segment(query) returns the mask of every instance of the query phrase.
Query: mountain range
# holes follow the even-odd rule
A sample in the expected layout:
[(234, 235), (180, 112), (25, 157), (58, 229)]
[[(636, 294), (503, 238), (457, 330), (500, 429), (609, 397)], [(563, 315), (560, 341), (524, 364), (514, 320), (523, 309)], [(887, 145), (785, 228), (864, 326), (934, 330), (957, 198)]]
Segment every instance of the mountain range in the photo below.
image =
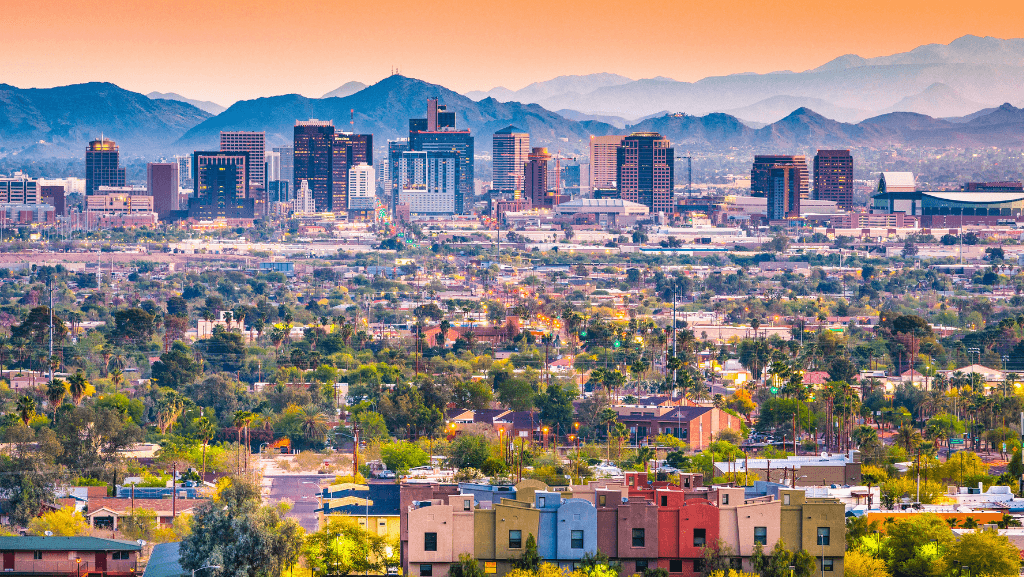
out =
[(156, 154), (165, 151), (168, 145), (190, 128), (209, 118), (210, 114), (187, 103), (163, 99), (151, 99), (141, 94), (125, 90), (113, 84), (96, 82), (44, 89), (22, 89), (0, 83), (0, 154), (18, 153), (42, 157), (82, 157), (88, 141), (103, 135), (113, 138), (127, 154)]
[(218, 114), (226, 109), (224, 106), (210, 101), (197, 100), (188, 98), (176, 93), (162, 93), (154, 91), (146, 95), (148, 98), (155, 99), (173, 100), (190, 104), (212, 115)]
[[(801, 72), (747, 73), (704, 78), (695, 82), (682, 82), (662, 77), (624, 82), (605, 80), (605, 75), (596, 75), (593, 89), (563, 89), (563, 78), (573, 78), (577, 86), (586, 87), (585, 77), (561, 77), (545, 83), (536, 83), (516, 92), (495, 89), (486, 94), (501, 100), (511, 99), (537, 103), (551, 110), (570, 109), (593, 115), (606, 115), (634, 119), (664, 110), (700, 115), (725, 111), (744, 111), (743, 119), (759, 123), (773, 123), (785, 115), (764, 101), (783, 96), (789, 100), (814, 99), (819, 104), (801, 103), (825, 110), (839, 111), (837, 119), (853, 122), (894, 110), (951, 116), (967, 114), (971, 102), (994, 107), (1008, 101), (1024, 107), (1021, 94), (1024, 87), (1024, 39), (1002, 39), (967, 35), (946, 44), (928, 44), (904, 53), (874, 58), (844, 55), (813, 69)], [(947, 94), (935, 94), (936, 83), (948, 87)], [(551, 83), (551, 89), (537, 89)]]
[[(528, 101), (531, 94), (548, 104), (503, 102), (494, 93), (463, 95), (438, 85), (394, 74), (370, 86), (350, 81), (319, 99), (293, 94), (239, 101), (215, 115), (199, 107), (214, 104), (192, 100), (175, 93), (151, 93), (148, 97), (107, 83), (90, 83), (47, 89), (22, 89), (0, 83), (0, 155), (79, 157), (87, 142), (101, 133), (119, 142), (125, 155), (164, 155), (217, 147), (221, 130), (265, 130), (269, 147), (291, 143), (295, 120), (313, 118), (333, 120), (339, 129), (374, 134), (379, 149), (389, 140), (407, 135), (409, 118), (424, 118), (427, 98), (435, 97), (457, 114), (458, 125), (474, 131), (477, 154), (486, 155), (491, 147), (490, 133), (512, 124), (530, 133), (532, 144), (570, 155), (587, 154), (590, 135), (621, 134), (631, 131), (658, 131), (683, 150), (719, 150), (739, 147), (783, 151), (791, 148), (917, 146), (1024, 146), (1024, 111), (1009, 103), (1018, 102), (1024, 75), (1024, 41), (965, 37), (946, 45), (929, 45), (898, 55), (869, 59), (846, 55), (807, 72), (733, 75), (684, 84), (667, 78), (636, 80), (610, 74), (567, 76), (531, 85), (514, 93)], [(686, 107), (679, 102), (709, 99), (705, 105)], [(615, 103), (622, 114), (601, 113)], [(564, 106), (554, 107), (567, 94), (575, 95)], [(878, 107), (885, 92), (885, 106)]]

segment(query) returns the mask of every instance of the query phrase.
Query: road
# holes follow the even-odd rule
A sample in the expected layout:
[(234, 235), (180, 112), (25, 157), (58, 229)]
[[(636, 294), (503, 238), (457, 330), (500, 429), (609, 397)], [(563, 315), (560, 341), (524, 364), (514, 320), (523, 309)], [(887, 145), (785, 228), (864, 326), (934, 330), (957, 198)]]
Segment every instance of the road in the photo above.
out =
[(320, 491), (319, 483), (323, 480), (333, 480), (335, 475), (299, 474), (264, 474), (264, 486), (270, 490), (264, 496), (268, 503), (275, 503), (283, 499), (288, 499), (293, 503), (293, 507), (286, 516), (293, 518), (308, 532), (317, 531), (317, 514), (314, 512), (319, 503), (316, 496)]

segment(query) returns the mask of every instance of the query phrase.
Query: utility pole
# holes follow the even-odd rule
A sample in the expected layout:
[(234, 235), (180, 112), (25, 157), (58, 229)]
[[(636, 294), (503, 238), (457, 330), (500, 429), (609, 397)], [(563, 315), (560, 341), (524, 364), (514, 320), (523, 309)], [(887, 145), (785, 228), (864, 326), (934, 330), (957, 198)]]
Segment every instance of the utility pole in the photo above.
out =
[(52, 282), (52, 274), (48, 282), (49, 300), (49, 355), (48, 359), (49, 371), (49, 380), (53, 381), (53, 366), (52, 362), (53, 354), (53, 333), (54, 329), (53, 320), (53, 305)]
[(172, 466), (172, 524), (176, 514), (176, 478), (177, 474), (176, 467), (176, 462)]

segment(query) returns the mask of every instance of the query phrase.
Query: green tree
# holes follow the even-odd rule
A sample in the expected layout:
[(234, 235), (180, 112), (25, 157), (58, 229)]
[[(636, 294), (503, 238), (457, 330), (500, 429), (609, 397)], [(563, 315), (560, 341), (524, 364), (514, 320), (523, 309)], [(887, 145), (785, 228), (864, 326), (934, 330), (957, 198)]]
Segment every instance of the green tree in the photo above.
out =
[(361, 411), (355, 418), (360, 434), (360, 438), (368, 442), (373, 441), (387, 441), (390, 437), (384, 418), (379, 413), (371, 411)]
[(210, 564), (220, 565), (219, 574), (252, 577), (279, 577), (297, 561), (304, 541), (304, 531), (293, 519), (283, 519), (278, 509), (260, 505), (259, 489), (237, 479), (232, 479), (213, 502), (200, 508), (193, 516), (192, 533), (182, 540), (179, 549), (181, 566), (186, 571), (193, 571)]
[(201, 441), (203, 446), (202, 469), (202, 478), (205, 479), (207, 446), (216, 434), (216, 427), (212, 421), (204, 416), (194, 420), (194, 428), (197, 438)]
[(490, 447), (488, 441), (483, 435), (463, 434), (456, 437), (452, 442), (449, 449), (450, 465), (459, 468), (471, 467), (477, 469), (482, 469), (485, 463), (490, 456)]
[(948, 571), (957, 573), (962, 565), (970, 568), (970, 575), (981, 575), (999, 577), (1013, 577), (1018, 575), (1020, 570), (1020, 553), (1007, 537), (990, 530), (980, 530), (962, 535), (962, 537), (950, 546), (945, 556)]
[(536, 405), (539, 410), (540, 421), (551, 426), (552, 431), (560, 431), (565, 434), (572, 430), (574, 411), (572, 402), (577, 395), (574, 387), (564, 387), (557, 384), (549, 384), (544, 394), (537, 395)]
[(155, 329), (154, 316), (140, 308), (129, 308), (114, 311), (114, 322), (110, 332), (110, 337), (112, 341), (120, 345), (130, 344), (138, 347), (152, 338)]
[(460, 554), (458, 562), (451, 564), (449, 570), (448, 577), (486, 577), (486, 576), (479, 563), (472, 555), (466, 554)]
[(163, 353), (158, 361), (154, 362), (151, 369), (152, 373), (152, 378), (159, 386), (166, 387), (179, 391), (196, 380), (202, 373), (202, 366), (194, 360), (192, 349), (180, 342), (175, 342), (169, 351)]
[(26, 395), (19, 398), (16, 404), (16, 409), (18, 416), (26, 427), (35, 414), (36, 410), (36, 403), (34, 398)]
[(80, 371), (68, 378), (68, 388), (75, 405), (79, 405), (84, 397), (90, 394), (90, 391), (94, 390), (91, 384), (86, 379), (83, 373)]
[(367, 573), (382, 575), (386, 573), (387, 566), (395, 560), (387, 557), (388, 548), (391, 547), (393, 557), (399, 549), (398, 544), (389, 542), (385, 536), (366, 530), (354, 523), (334, 518), (318, 531), (309, 535), (302, 550), (307, 565), (316, 575), (360, 575)]
[(381, 447), (381, 458), (385, 464), (389, 469), (398, 473), (407, 473), (410, 468), (425, 465), (430, 462), (429, 457), (426, 452), (414, 443), (406, 441), (395, 441), (397, 442), (387, 443)]
[(45, 536), (49, 531), (52, 536), (67, 537), (90, 535), (90, 528), (86, 519), (71, 506), (66, 506), (59, 509), (47, 512), (38, 517), (32, 519), (29, 523), (27, 529), (28, 534), (36, 536)]
[(536, 572), (539, 568), (542, 560), (538, 552), (535, 536), (531, 532), (527, 537), (522, 555), (517, 559), (512, 559), (512, 565), (514, 569)]
[[(938, 563), (938, 551), (948, 551), (954, 541), (953, 536), (944, 520), (936, 515), (927, 513), (922, 513), (891, 523), (886, 530), (886, 551), (887, 563), (893, 577), (936, 577), (944, 573), (943, 563)], [(936, 541), (936, 548), (922, 548), (921, 544)]]

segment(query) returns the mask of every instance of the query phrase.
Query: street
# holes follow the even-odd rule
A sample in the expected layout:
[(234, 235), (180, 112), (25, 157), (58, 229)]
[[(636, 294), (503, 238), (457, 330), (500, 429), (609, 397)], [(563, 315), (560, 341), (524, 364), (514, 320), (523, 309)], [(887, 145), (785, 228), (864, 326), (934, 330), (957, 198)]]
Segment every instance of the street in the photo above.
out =
[(316, 496), (320, 491), (320, 480), (333, 480), (334, 475), (300, 474), (273, 474), (264, 476), (264, 488), (269, 491), (264, 495), (267, 502), (274, 503), (286, 498), (293, 503), (293, 507), (286, 516), (293, 518), (308, 532), (317, 531), (317, 516), (315, 512), (319, 502)]

